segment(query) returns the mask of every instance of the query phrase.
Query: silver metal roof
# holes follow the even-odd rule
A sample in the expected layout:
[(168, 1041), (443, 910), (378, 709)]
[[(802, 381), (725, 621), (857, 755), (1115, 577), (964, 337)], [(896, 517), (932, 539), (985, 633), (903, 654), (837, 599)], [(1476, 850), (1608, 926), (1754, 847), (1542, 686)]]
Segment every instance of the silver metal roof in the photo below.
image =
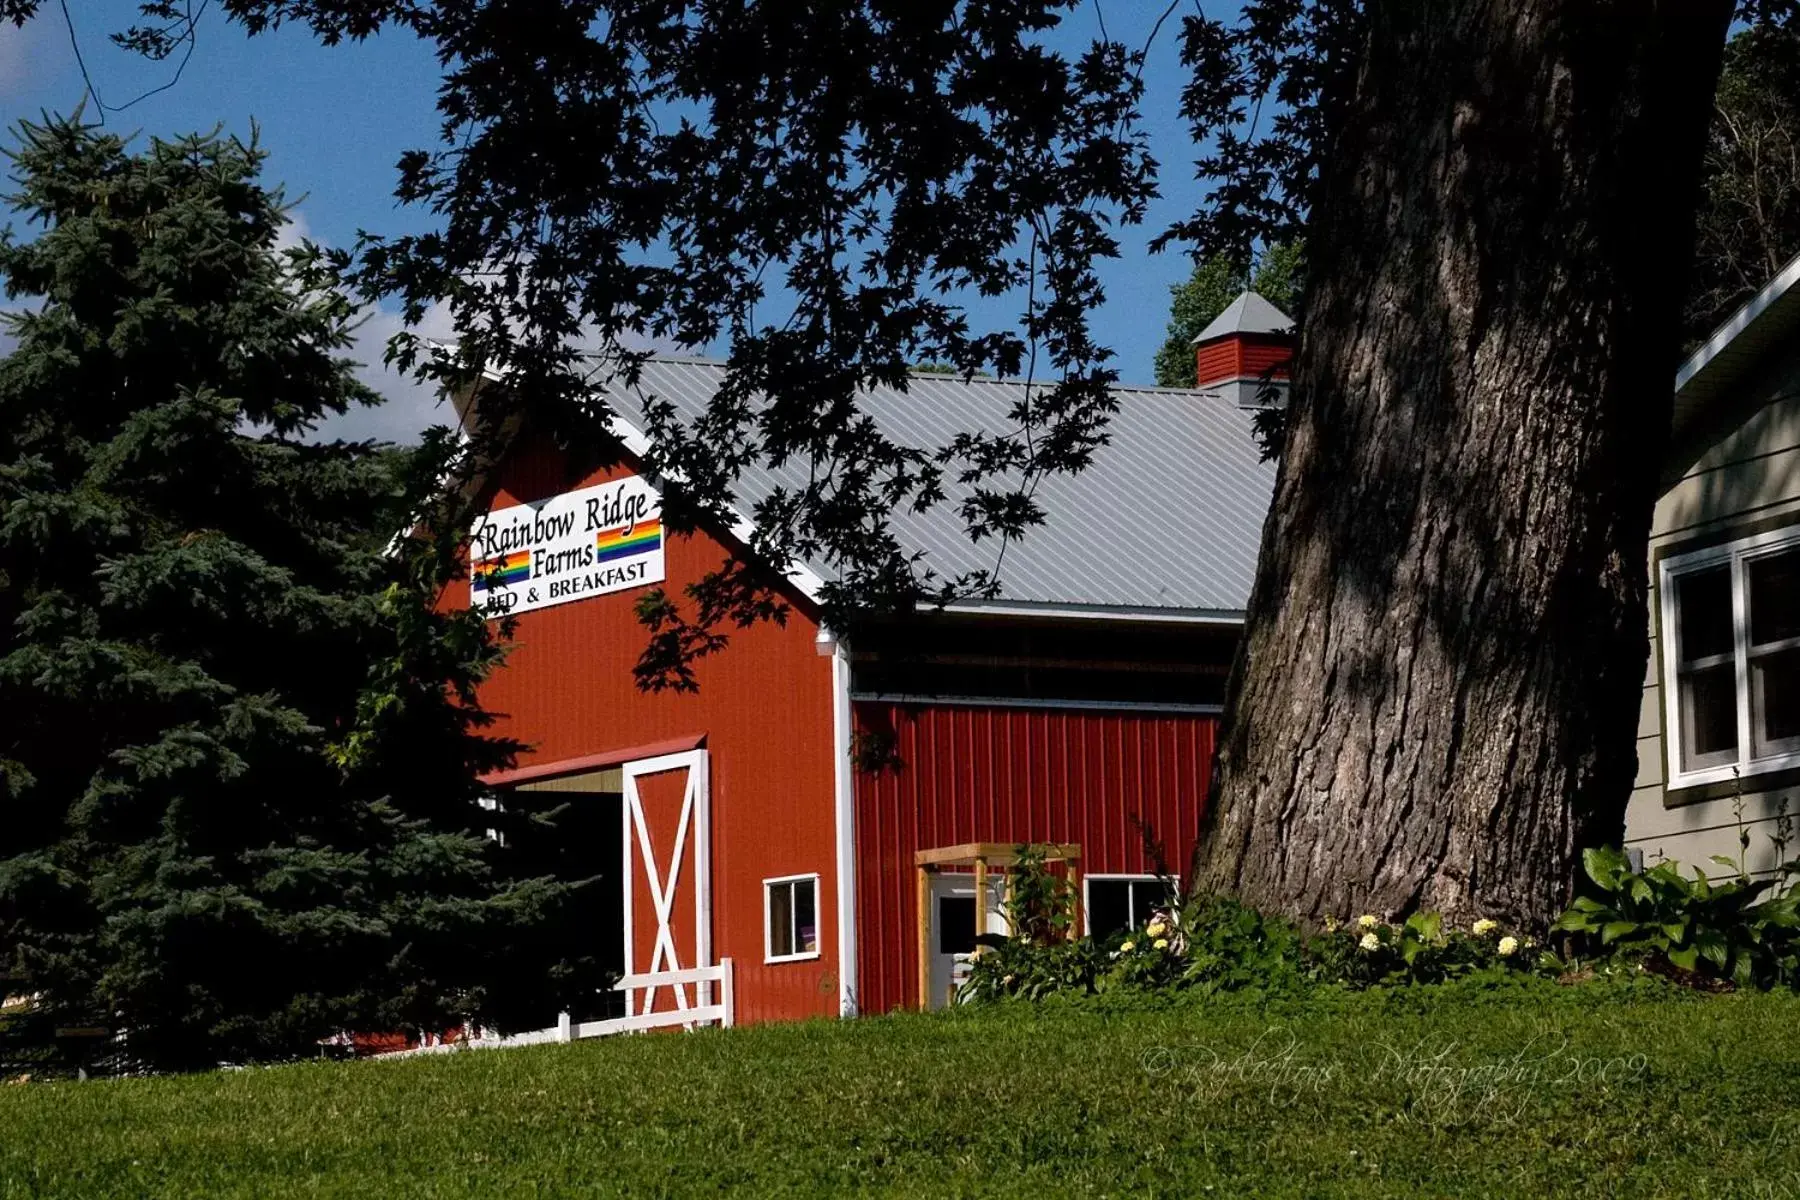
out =
[[(1003, 601), (1025, 606), (1235, 616), (1246, 607), (1275, 473), (1274, 464), (1261, 462), (1250, 424), (1253, 413), (1210, 393), (1184, 389), (1118, 388), (1119, 412), (1109, 421), (1110, 444), (1098, 449), (1090, 467), (1077, 475), (1048, 478), (1036, 493), (1047, 521), (1007, 548), (999, 567)], [(905, 392), (887, 387), (863, 395), (862, 405), (889, 437), (905, 445), (935, 450), (960, 432), (1005, 429), (1021, 383), (917, 374)], [(942, 578), (996, 566), (997, 541), (971, 542), (958, 515), (958, 490), (952, 483), (948, 500), (924, 512), (896, 512), (890, 519), (903, 545), (924, 553), (926, 564)], [(622, 418), (641, 428), (645, 394), (669, 401), (686, 420), (699, 415), (724, 377), (723, 363), (657, 357), (646, 364), (635, 393), (617, 379), (602, 390)], [(739, 501), (745, 512), (778, 485), (803, 486), (808, 464), (790, 463), (775, 471), (760, 465), (739, 481)], [(813, 572), (828, 577), (824, 564), (808, 563)]]
[(1245, 289), (1190, 342), (1195, 345), (1233, 334), (1265, 334), (1287, 332), (1293, 328), (1292, 319), (1260, 294)]

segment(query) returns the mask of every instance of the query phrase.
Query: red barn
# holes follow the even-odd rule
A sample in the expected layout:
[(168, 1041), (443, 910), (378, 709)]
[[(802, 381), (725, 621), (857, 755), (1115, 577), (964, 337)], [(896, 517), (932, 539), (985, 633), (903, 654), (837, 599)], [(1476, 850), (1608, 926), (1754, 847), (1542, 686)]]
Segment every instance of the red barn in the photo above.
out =
[[(633, 607), (648, 586), (678, 591), (744, 549), (733, 532), (677, 536), (660, 528), (655, 481), (641, 474), (641, 415), (651, 395), (698, 415), (723, 376), (714, 362), (657, 358), (634, 387), (607, 387), (624, 465), (586, 471), (548, 443), (524, 439), (489, 480), (484, 519), (472, 533), (472, 575), (447, 601), (503, 604), (519, 615), (513, 652), (482, 693), (504, 732), (531, 746), (518, 768), (489, 779), (501, 804), (512, 789), (566, 792), (581, 818), (570, 827), (618, 866), (618, 906), (595, 919), (595, 937), (627, 975), (692, 972), (732, 961), (727, 1014), (743, 1022), (890, 1010), (941, 998), (976, 929), (974, 875), (953, 869), (922, 875), (915, 854), (973, 843), (1073, 843), (1087, 920), (1102, 931), (1143, 920), (1160, 866), (1185, 867), (1203, 809), (1223, 688), (1249, 591), (1274, 469), (1260, 460), (1239, 383), (1249, 376), (1244, 343), (1270, 331), (1233, 329), (1204, 336), (1199, 359), (1230, 360), (1210, 390), (1120, 389), (1110, 444), (1081, 476), (1048, 480), (1039, 492), (1049, 523), (1006, 551), (1003, 599), (955, 604), (844, 642), (818, 621), (819, 565), (797, 567), (785, 583), (789, 620), (733, 632), (729, 648), (699, 663), (697, 693), (642, 693), (632, 671), (647, 638)], [(920, 374), (906, 390), (867, 394), (863, 408), (900, 441), (938, 446), (960, 431), (1003, 427), (1020, 384)], [(969, 542), (951, 505), (894, 516), (897, 534), (942, 576), (993, 565), (993, 546)], [(719, 1002), (696, 977), (630, 994), (628, 1016)], [(745, 510), (773, 487), (805, 478), (793, 467), (751, 474), (740, 486)], [(882, 747), (890, 766), (859, 770), (867, 746)]]

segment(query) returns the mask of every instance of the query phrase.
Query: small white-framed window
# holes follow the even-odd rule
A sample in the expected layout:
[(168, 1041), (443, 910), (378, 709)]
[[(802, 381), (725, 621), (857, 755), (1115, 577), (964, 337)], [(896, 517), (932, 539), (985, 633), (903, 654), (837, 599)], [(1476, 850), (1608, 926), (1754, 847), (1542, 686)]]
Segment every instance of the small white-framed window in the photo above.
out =
[[(477, 797), (477, 804), (481, 809), (491, 812), (504, 812), (504, 807), (502, 801), (497, 795), (490, 794)], [(485, 831), (486, 839), (502, 847), (506, 845), (504, 832), (494, 827), (488, 827)]]
[(1088, 935), (1101, 940), (1123, 931), (1139, 927), (1148, 921), (1155, 910), (1169, 907), (1173, 901), (1174, 881), (1151, 874), (1088, 874), (1083, 880), (1083, 908)]
[(1800, 765), (1800, 526), (1764, 534), (1662, 560), (1659, 576), (1668, 787), (1693, 786)]
[(764, 879), (765, 937), (765, 962), (772, 963), (819, 958), (818, 913), (819, 874), (814, 873)]

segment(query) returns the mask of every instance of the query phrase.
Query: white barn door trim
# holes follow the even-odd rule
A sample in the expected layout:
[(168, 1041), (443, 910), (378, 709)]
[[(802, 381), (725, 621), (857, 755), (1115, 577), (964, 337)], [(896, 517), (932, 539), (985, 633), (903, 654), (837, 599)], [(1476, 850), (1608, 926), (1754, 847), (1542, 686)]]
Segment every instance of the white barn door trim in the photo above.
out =
[[(622, 766), (624, 972), (627, 977), (712, 967), (710, 865), (710, 796), (708, 751), (699, 749), (628, 762)], [(685, 771), (685, 785), (669, 863), (659, 863), (642, 804), (638, 781), (643, 776), (674, 772)], [(674, 937), (675, 907), (687, 845), (693, 845), (694, 943), (696, 962), (680, 963)], [(649, 963), (640, 968), (634, 960), (637, 927), (634, 909), (634, 881), (641, 866), (652, 902), (656, 929)], [(711, 1006), (712, 982), (702, 979), (691, 984), (696, 990), (695, 1004), (690, 1005), (685, 984), (669, 984), (678, 1011)], [(657, 987), (645, 987), (640, 1011), (633, 990), (625, 990), (625, 1010), (627, 1018), (651, 1011)]]

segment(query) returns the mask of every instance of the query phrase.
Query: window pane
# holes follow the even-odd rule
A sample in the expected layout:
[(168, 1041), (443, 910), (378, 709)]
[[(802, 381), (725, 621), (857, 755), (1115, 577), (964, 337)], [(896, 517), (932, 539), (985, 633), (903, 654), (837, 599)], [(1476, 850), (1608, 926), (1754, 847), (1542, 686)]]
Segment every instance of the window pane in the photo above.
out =
[(938, 898), (938, 926), (939, 954), (965, 954), (975, 950), (975, 902), (973, 896), (946, 896)]
[(1119, 880), (1088, 880), (1088, 916), (1092, 935), (1097, 939), (1103, 939), (1130, 927), (1130, 882)]
[(785, 883), (769, 886), (770, 935), (771, 957), (780, 957), (794, 954), (793, 921), (793, 885)]
[(796, 953), (815, 953), (818, 948), (816, 914), (816, 881), (808, 880), (793, 884), (795, 901)]
[(1752, 692), (1752, 725), (1755, 732), (1754, 753), (1759, 756), (1800, 748), (1800, 648), (1759, 655), (1751, 660)]
[(1729, 565), (1722, 565), (1678, 576), (1676, 582), (1680, 660), (1684, 662), (1733, 652), (1733, 624)]
[(1800, 637), (1800, 549), (1754, 558), (1746, 564), (1749, 588), (1750, 618), (1750, 641), (1755, 645)]
[(1732, 761), (1736, 758), (1736, 668), (1729, 664), (1685, 673), (1680, 678), (1680, 718), (1684, 768), (1689, 769)]

